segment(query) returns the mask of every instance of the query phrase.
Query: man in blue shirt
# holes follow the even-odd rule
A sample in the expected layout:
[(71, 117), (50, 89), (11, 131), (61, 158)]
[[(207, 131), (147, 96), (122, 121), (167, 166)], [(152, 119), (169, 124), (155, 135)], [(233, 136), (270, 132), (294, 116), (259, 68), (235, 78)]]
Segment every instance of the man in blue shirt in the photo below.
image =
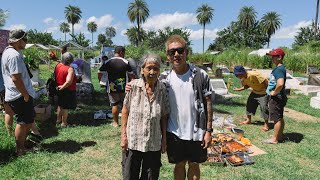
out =
[(285, 55), (284, 51), (282, 49), (278, 48), (269, 53), (267, 53), (267, 55), (272, 57), (272, 61), (276, 66), (271, 73), (269, 82), (268, 87), (266, 91), (269, 96), (269, 100), (268, 104), (269, 108), (269, 119), (274, 122), (274, 133), (273, 138), (269, 139), (262, 141), (267, 144), (277, 144), (278, 142), (282, 137), (285, 123), (283, 118), (284, 108), (285, 104), (286, 106), (287, 98), (285, 90), (286, 74), (286, 69), (283, 63), (283, 59)]

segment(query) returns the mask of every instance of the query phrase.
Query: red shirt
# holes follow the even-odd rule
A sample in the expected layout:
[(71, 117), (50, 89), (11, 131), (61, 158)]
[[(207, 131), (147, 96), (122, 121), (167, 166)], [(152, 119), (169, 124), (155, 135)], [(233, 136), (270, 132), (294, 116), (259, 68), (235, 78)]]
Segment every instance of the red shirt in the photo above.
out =
[[(64, 65), (61, 63), (59, 63), (56, 67), (55, 74), (57, 86), (62, 85), (66, 82), (66, 80), (68, 73), (68, 69), (71, 68), (73, 68), (68, 65)], [(72, 84), (71, 85), (67, 87), (67, 89), (72, 90), (76, 90), (76, 83), (77, 79), (76, 75), (74, 75)]]

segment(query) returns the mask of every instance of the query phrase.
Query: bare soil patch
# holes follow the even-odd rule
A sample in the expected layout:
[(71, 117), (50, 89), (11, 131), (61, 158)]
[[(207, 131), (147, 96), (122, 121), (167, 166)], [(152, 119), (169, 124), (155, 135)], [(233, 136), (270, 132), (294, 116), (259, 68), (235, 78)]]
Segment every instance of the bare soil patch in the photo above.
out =
[(320, 121), (320, 118), (315, 117), (304, 113), (293, 110), (288, 108), (284, 108), (284, 116), (294, 119), (298, 121), (307, 122), (315, 122)]

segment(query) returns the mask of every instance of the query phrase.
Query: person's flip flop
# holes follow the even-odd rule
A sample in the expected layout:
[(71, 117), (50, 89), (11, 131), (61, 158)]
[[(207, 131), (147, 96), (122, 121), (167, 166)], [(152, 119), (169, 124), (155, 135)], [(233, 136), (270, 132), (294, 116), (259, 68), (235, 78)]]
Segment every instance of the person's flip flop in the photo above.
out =
[(265, 144), (278, 144), (274, 142), (269, 139), (266, 139), (261, 141)]

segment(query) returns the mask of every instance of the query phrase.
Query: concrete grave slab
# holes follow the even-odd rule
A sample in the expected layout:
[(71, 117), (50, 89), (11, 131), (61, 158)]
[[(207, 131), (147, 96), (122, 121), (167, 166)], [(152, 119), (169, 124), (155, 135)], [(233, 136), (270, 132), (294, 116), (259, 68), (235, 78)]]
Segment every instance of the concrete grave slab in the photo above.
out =
[(320, 109), (320, 97), (312, 97), (310, 101), (310, 105), (311, 107), (316, 109)]

